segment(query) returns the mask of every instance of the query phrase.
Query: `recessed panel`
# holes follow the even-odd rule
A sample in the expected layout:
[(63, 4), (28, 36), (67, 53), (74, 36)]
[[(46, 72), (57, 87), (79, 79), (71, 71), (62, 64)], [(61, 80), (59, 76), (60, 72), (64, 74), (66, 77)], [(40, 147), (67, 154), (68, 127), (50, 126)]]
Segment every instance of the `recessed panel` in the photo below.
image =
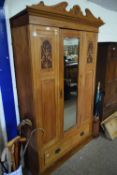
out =
[(44, 133), (43, 142), (46, 143), (52, 140), (56, 137), (56, 109), (55, 92), (55, 80), (53, 79), (49, 80), (46, 80), (42, 81), (42, 99), (40, 99), (42, 102), (42, 111), (43, 125)]

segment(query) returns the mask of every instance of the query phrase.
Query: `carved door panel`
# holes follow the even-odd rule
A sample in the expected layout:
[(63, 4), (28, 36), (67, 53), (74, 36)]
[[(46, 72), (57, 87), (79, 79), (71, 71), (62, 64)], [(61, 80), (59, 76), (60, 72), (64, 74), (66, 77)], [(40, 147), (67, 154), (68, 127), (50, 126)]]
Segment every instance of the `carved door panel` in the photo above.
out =
[(60, 66), (60, 89), (61, 89), (63, 93), (62, 92), (63, 95), (60, 101), (60, 109), (62, 116), (61, 121), (63, 121), (61, 126), (62, 136), (64, 135), (66, 137), (73, 136), (77, 133), (79, 133), (81, 129), (82, 131), (82, 127), (85, 123), (85, 126), (88, 125), (90, 129), (89, 134), (91, 134), (91, 129), (92, 125), (91, 125), (93, 117), (94, 92), (95, 86), (95, 79), (96, 63), (97, 43), (96, 45), (97, 39), (97, 34), (93, 33), (75, 31), (69, 30), (63, 30), (65, 29), (61, 30), (61, 45)]
[(58, 70), (59, 62), (59, 30), (56, 28), (51, 27), (47, 27), (33, 26), (34, 27), (30, 27), (31, 43), (32, 60), (33, 70), (33, 74), (34, 94), (34, 102), (37, 127), (40, 127), (44, 129), (44, 135), (39, 137), (39, 141), (41, 145), (45, 148), (53, 144), (58, 140), (59, 136), (59, 123), (60, 123), (58, 115), (58, 89), (59, 81), (58, 83), (59, 68)]
[(82, 47), (83, 42), (82, 41), (82, 34), (81, 32), (69, 30), (61, 29), (61, 42), (60, 49), (61, 47), (60, 58), (60, 84), (60, 90), (62, 93), (62, 95), (60, 99), (60, 113), (62, 114), (61, 117), (61, 136), (66, 138), (72, 135), (73, 136), (78, 133), (78, 132), (80, 125), (79, 120), (80, 122), (80, 110), (79, 108), (81, 100), (81, 91), (80, 86), (82, 79), (79, 79), (79, 77), (81, 70), (82, 55), (83, 51), (81, 45)]
[(82, 57), (82, 68), (81, 77), (84, 73), (84, 80), (82, 82), (82, 100), (80, 108), (82, 109), (81, 112), (81, 116), (83, 117), (79, 118), (82, 120), (79, 122), (83, 123), (87, 121), (92, 123), (93, 115), (94, 96), (95, 84), (95, 79), (96, 67), (96, 63), (97, 45), (97, 34), (94, 33), (82, 32), (83, 38), (83, 46), (82, 46), (84, 51)]

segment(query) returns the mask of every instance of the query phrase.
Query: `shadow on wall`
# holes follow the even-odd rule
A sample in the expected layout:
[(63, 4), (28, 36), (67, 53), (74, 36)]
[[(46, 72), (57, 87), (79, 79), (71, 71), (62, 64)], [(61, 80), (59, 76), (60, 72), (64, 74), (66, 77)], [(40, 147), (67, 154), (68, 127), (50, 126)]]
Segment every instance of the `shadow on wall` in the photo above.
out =
[(2, 151), (4, 147), (3, 135), (2, 134), (1, 123), (0, 125), (0, 157), (2, 152)]

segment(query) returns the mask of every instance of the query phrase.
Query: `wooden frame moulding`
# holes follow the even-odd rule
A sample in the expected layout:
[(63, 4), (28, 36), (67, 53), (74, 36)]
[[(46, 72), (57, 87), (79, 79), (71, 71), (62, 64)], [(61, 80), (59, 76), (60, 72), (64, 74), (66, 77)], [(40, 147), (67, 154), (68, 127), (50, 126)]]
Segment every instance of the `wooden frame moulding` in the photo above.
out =
[[(89, 9), (85, 9), (86, 15), (83, 15), (83, 14), (79, 6), (78, 5), (74, 5), (69, 11), (67, 10), (66, 9), (68, 5), (68, 3), (66, 2), (62, 2), (56, 5), (50, 6), (46, 6), (41, 0), (41, 2), (35, 5), (25, 7), (27, 8), (25, 9), (10, 19), (12, 28), (13, 27), (15, 27), (28, 24), (35, 24), (35, 23), (44, 25), (44, 21), (43, 20), (45, 17), (46, 23), (48, 18), (48, 23), (52, 26), (54, 26), (54, 23), (57, 21), (57, 25), (55, 24), (55, 26), (56, 26), (63, 28), (68, 28), (77, 29), (87, 31), (91, 31), (98, 32), (98, 30), (97, 30), (100, 26), (104, 24), (104, 22), (99, 18), (94, 17), (94, 16)], [(69, 21), (71, 23), (72, 23), (69, 28)], [(64, 21), (64, 24), (61, 22)], [(47, 26), (47, 23), (46, 24)]]

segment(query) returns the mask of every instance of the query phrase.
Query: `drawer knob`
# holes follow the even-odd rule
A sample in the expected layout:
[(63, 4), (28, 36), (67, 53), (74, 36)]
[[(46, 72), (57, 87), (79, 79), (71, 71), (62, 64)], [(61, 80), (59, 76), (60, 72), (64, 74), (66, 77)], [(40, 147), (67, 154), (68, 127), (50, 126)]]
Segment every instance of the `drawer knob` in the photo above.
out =
[(83, 130), (80, 134), (80, 136), (83, 136), (84, 135), (84, 131)]
[(58, 148), (55, 150), (55, 154), (58, 154), (61, 150), (62, 149)]

